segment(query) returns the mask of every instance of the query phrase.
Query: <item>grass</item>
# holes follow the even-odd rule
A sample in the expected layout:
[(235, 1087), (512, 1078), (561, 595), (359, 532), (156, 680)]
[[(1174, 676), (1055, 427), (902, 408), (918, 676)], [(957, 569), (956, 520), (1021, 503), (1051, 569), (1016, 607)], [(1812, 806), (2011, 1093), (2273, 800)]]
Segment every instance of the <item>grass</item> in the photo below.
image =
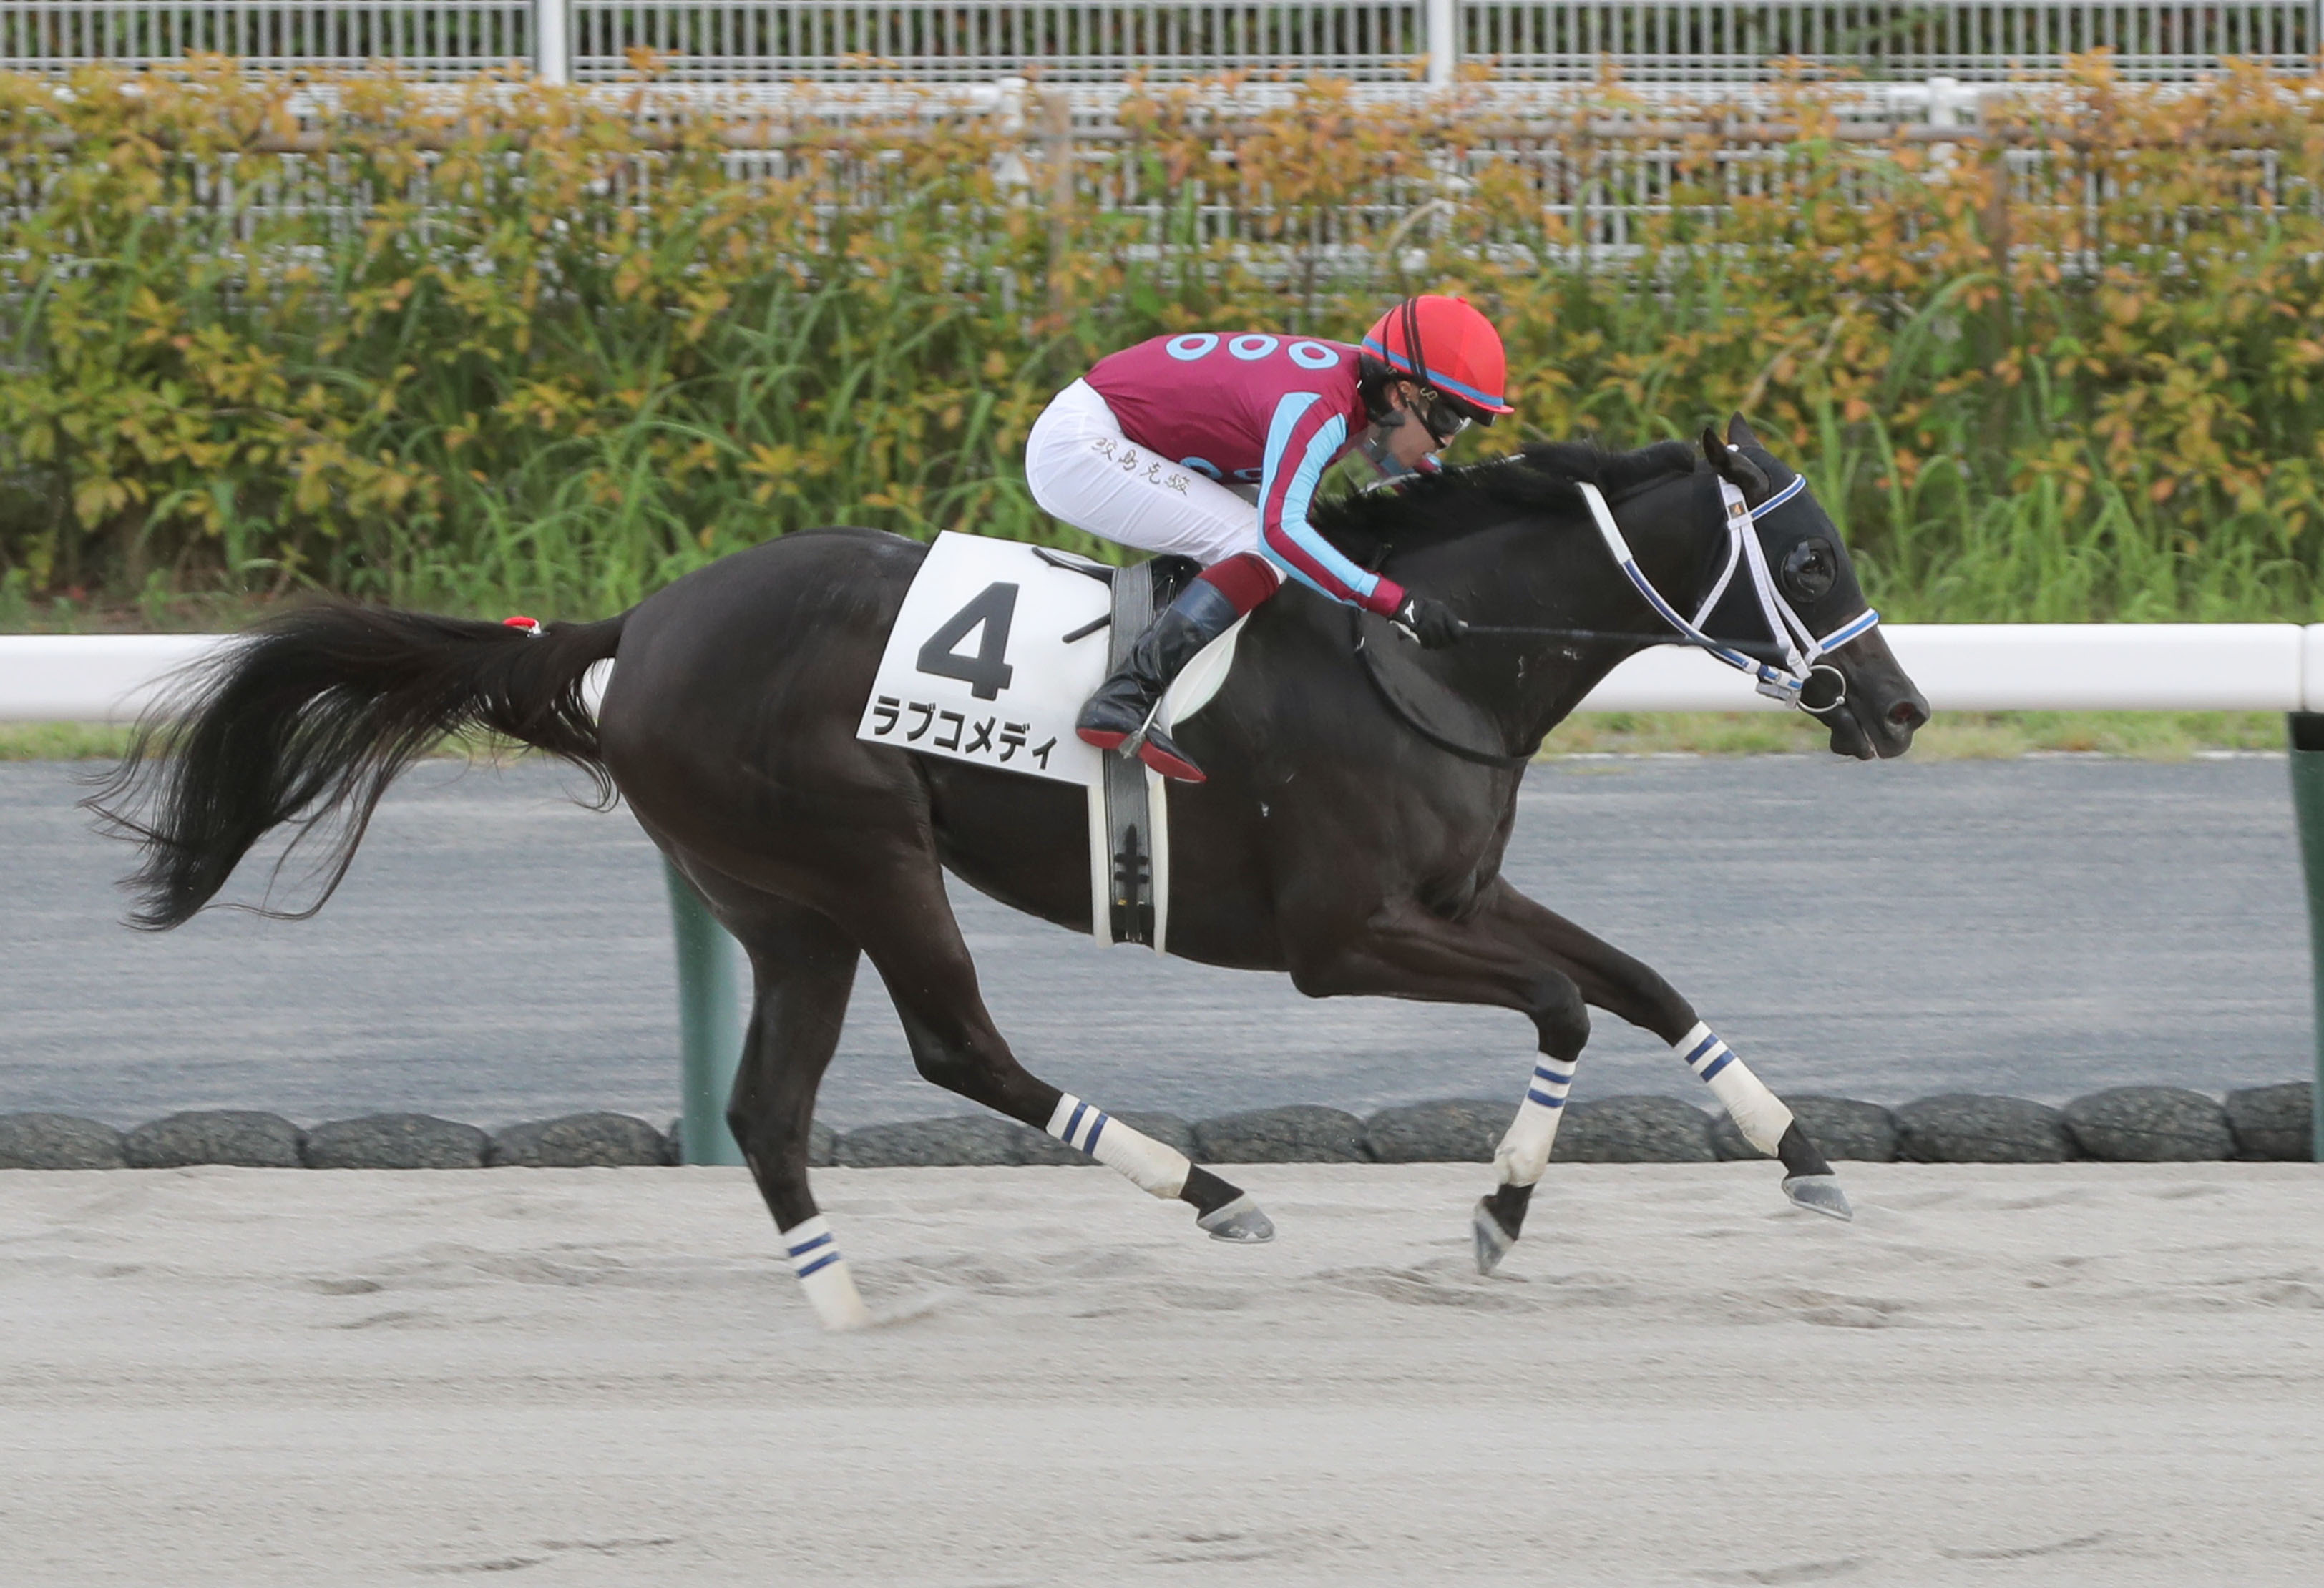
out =
[(132, 730), (124, 725), (41, 722), (0, 724), (0, 761), (71, 761), (119, 758), (127, 747)]
[[(1997, 712), (1941, 714), (1916, 736), (1914, 760), (2003, 759), (2039, 753), (2092, 753), (2147, 761), (2183, 761), (2204, 752), (2278, 750), (2285, 747), (2282, 715), (2270, 712)], [(1586, 755), (1685, 754), (1716, 756), (1820, 753), (1825, 736), (1812, 722), (1794, 713), (1592, 713), (1576, 717), (1557, 730), (1544, 750), (1545, 759)], [(126, 748), (131, 731), (125, 725), (0, 724), (0, 761), (116, 759)], [(507, 748), (448, 740), (438, 755), (487, 755), (499, 763), (512, 758)]]
[[(1917, 734), (1912, 757), (1917, 760), (2001, 759), (2042, 753), (2089, 753), (2158, 762), (2182, 761), (2206, 752), (2283, 749), (2286, 731), (2281, 714), (2270, 712), (1941, 712)], [(1551, 736), (1545, 756), (1688, 754), (1716, 756), (1821, 753), (1827, 737), (1814, 722), (1796, 713), (1589, 713), (1571, 719)]]

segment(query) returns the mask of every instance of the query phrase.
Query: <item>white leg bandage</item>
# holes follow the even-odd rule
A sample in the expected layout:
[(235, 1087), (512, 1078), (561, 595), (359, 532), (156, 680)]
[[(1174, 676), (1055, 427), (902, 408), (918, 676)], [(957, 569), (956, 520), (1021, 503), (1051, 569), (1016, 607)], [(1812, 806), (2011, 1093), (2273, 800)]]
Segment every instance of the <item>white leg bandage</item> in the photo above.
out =
[(1046, 1133), (1117, 1170), (1155, 1198), (1176, 1198), (1184, 1189), (1192, 1165), (1182, 1153), (1114, 1120), (1111, 1115), (1069, 1094), (1062, 1094)]
[(1711, 1088), (1748, 1141), (1760, 1151), (1773, 1157), (1794, 1117), (1785, 1105), (1771, 1092), (1705, 1023), (1700, 1023), (1674, 1046), (1674, 1051)]
[(798, 1279), (825, 1326), (834, 1330), (857, 1327), (871, 1322), (871, 1315), (862, 1299), (825, 1218), (819, 1215), (779, 1233)]
[(1545, 1172), (1578, 1061), (1543, 1057), (1536, 1063), (1529, 1088), (1517, 1116), (1496, 1152), (1495, 1163), (1501, 1183), (1523, 1186), (1536, 1184)]

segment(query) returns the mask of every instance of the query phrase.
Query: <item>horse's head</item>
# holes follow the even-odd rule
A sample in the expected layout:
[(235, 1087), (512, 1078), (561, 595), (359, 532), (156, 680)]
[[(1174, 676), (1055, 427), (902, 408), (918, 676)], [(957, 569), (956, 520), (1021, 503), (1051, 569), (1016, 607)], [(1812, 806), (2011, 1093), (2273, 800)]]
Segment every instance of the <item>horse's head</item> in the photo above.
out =
[[(1812, 638), (1831, 637), (1868, 610), (1840, 535), (1803, 480), (1766, 451), (1738, 414), (1730, 421), (1725, 443), (1706, 427), (1702, 447), (1712, 468), (1741, 491), (1751, 509), (1773, 590)], [(1862, 759), (1901, 756), (1931, 713), (1928, 704), (1902, 669), (1877, 628), (1874, 628), (1818, 656), (1801, 694), (1803, 707), (1827, 724), (1832, 752)], [(1738, 567), (1725, 592), (1702, 625), (1705, 632), (1721, 640), (1764, 641), (1769, 623), (1750, 570)], [(1779, 647), (1799, 638), (1778, 631), (1771, 637)]]

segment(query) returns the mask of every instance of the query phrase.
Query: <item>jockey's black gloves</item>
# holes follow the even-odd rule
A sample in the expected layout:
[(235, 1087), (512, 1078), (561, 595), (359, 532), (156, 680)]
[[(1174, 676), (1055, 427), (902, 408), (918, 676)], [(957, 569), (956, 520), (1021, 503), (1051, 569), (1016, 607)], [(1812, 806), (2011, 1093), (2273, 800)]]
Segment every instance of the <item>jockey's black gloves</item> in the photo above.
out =
[(1468, 626), (1443, 604), (1409, 592), (1389, 621), (1425, 648), (1438, 649), (1451, 646), (1463, 638)]

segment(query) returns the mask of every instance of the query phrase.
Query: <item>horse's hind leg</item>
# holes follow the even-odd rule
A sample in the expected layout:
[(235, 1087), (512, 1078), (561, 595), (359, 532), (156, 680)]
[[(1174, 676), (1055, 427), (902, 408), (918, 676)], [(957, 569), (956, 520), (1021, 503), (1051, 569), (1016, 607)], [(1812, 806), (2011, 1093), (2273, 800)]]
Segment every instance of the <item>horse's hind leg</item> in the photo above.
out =
[(752, 965), (754, 1000), (724, 1117), (775, 1222), (796, 1277), (824, 1326), (836, 1329), (857, 1327), (872, 1321), (808, 1184), (809, 1140), (816, 1095), (842, 1032), (861, 952), (854, 940), (828, 917), (687, 859), (678, 863), (724, 925), (740, 941)]
[(1157, 1198), (1184, 1200), (1196, 1210), (1198, 1225), (1216, 1239), (1246, 1244), (1272, 1239), (1273, 1226), (1250, 1198), (1226, 1180), (1085, 1102), (1038, 1079), (1022, 1067), (995, 1027), (982, 999), (973, 962), (962, 937), (934, 862), (859, 898), (850, 920), (890, 990), (920, 1073), (928, 1080), (1047, 1134), (1105, 1163)]
[(861, 1326), (872, 1320), (808, 1186), (809, 1139), (816, 1093), (841, 1034), (860, 955), (858, 945), (828, 918), (800, 905), (761, 895), (751, 907), (721, 910), (749, 954), (753, 971), (754, 1004), (726, 1113), (727, 1123), (772, 1215), (794, 1271), (823, 1325), (836, 1329)]

